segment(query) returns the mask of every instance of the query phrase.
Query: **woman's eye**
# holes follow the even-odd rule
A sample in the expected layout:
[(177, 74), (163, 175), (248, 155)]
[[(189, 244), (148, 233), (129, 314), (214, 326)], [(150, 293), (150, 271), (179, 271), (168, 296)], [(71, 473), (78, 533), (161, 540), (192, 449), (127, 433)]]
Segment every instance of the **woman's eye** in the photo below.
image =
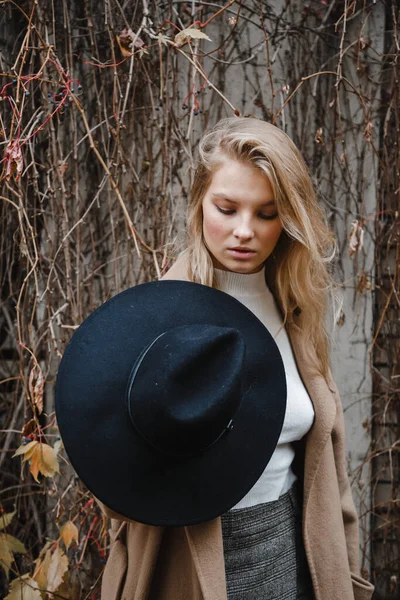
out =
[(278, 213), (273, 214), (275, 215), (266, 215), (260, 214), (259, 217), (265, 220), (272, 220), (278, 217)]
[(217, 206), (218, 211), (222, 213), (223, 214), (229, 215), (234, 213), (234, 210), (223, 209)]
[[(260, 219), (267, 220), (272, 220), (277, 218), (278, 216), (278, 212), (273, 215), (266, 215), (261, 213), (258, 215)], [(232, 209), (224, 209), (216, 205), (217, 210), (223, 214), (228, 215), (232, 215), (236, 211)]]

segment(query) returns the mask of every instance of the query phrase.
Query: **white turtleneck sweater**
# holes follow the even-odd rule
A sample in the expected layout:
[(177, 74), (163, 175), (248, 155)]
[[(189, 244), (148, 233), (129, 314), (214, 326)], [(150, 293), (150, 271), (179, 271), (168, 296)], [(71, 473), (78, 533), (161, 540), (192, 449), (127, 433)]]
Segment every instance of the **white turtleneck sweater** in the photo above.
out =
[(273, 337), (280, 351), (283, 361), (285, 370), (287, 387), (287, 407), (282, 431), (277, 446), (271, 459), (261, 476), (250, 491), (231, 510), (238, 509), (276, 500), (290, 488), (296, 479), (291, 467), (294, 456), (293, 442), (302, 438), (311, 428), (314, 418), (314, 411), (312, 403), (299, 375), (289, 340), (273, 296), (265, 281), (265, 267), (260, 271), (253, 274), (243, 274), (215, 269), (218, 285), (221, 290), (231, 295), (241, 302), (257, 316), (267, 328)]

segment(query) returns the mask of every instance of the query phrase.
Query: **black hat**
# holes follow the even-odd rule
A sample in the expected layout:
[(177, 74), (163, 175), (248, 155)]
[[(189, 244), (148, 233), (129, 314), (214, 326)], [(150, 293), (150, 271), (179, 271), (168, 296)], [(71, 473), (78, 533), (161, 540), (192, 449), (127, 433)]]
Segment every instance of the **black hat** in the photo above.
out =
[(115, 296), (94, 311), (79, 327), (68, 344), (59, 367), (55, 395), (57, 421), (67, 454), (76, 472), (91, 492), (109, 508), (129, 519), (156, 526), (180, 526), (200, 523), (220, 516), (238, 503), (256, 483), (272, 456), (282, 429), (286, 407), (286, 379), (281, 355), (270, 333), (257, 317), (235, 298), (211, 287), (189, 282), (167, 280), (138, 285)]

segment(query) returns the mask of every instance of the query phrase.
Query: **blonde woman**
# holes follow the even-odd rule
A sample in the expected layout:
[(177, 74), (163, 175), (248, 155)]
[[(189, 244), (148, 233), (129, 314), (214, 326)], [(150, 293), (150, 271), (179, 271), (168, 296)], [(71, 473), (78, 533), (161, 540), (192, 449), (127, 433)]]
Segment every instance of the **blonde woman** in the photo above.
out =
[(194, 178), (188, 215), (188, 235), (185, 249), (163, 279), (187, 280), (218, 288), (239, 300), (261, 320), (275, 339), (284, 362), (287, 385), (287, 406), (284, 424), (277, 447), (263, 474), (243, 499), (229, 511), (213, 521), (191, 526), (172, 528), (154, 527), (123, 519), (104, 507), (105, 513), (113, 517), (111, 532), (112, 545), (102, 582), (102, 599), (203, 600), (370, 600), (374, 587), (359, 575), (358, 523), (345, 466), (345, 438), (342, 405), (329, 368), (329, 330), (326, 326), (328, 299), (334, 289), (329, 269), (335, 250), (334, 239), (324, 220), (303, 158), (290, 138), (275, 126), (257, 119), (232, 117), (221, 121), (203, 136), (199, 148), (200, 158)]

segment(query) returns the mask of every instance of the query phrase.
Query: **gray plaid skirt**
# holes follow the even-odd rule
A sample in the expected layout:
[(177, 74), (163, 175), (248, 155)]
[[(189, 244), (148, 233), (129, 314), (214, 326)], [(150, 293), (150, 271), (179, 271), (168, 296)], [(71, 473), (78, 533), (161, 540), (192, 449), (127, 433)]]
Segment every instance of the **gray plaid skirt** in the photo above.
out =
[(241, 509), (232, 509), (221, 516), (228, 600), (312, 600), (314, 596), (302, 538), (302, 503), (296, 482), (291, 489), (277, 500)]

